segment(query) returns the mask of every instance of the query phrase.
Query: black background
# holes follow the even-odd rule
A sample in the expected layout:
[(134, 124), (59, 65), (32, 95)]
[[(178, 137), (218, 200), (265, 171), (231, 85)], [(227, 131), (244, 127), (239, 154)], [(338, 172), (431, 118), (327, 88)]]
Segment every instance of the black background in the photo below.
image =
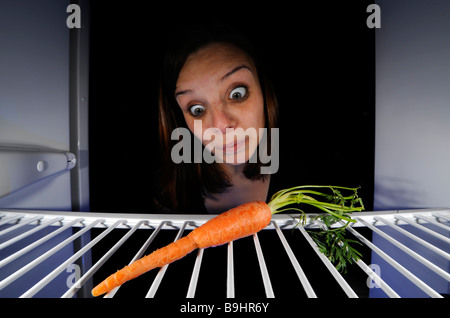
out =
[(90, 210), (98, 212), (120, 212), (151, 213), (148, 202), (153, 182), (152, 173), (156, 168), (158, 152), (157, 137), (157, 87), (160, 64), (167, 41), (173, 33), (192, 22), (220, 20), (235, 26), (251, 40), (262, 56), (276, 90), (280, 108), (280, 165), (278, 177), (280, 189), (296, 185), (319, 184), (347, 186), (361, 186), (360, 193), (368, 210), (372, 209), (373, 203), (375, 92), (375, 32), (366, 25), (368, 1), (306, 2), (284, 4), (280, 2), (237, 3), (193, 2), (170, 2), (159, 3), (138, 1), (91, 1), (89, 134), (90, 168)]

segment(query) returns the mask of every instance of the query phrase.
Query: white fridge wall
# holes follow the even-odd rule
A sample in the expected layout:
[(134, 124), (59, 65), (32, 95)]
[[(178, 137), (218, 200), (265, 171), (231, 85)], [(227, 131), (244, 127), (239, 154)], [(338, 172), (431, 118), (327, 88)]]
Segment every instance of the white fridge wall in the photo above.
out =
[(374, 210), (382, 210), (404, 208), (427, 208), (450, 207), (450, 2), (443, 0), (426, 1), (422, 0), (405, 1), (397, 0), (375, 1), (381, 7), (381, 28), (376, 30), (376, 126)]
[[(38, 1), (24, 0), (1, 0), (0, 5), (0, 19), (1, 23), (0, 36), (0, 62), (1, 66), (0, 79), (0, 146), (29, 146), (47, 148), (64, 151), (69, 151), (69, 30), (66, 24), (66, 20), (69, 14), (66, 10), (71, 1), (51, 0)], [(67, 171), (29, 186), (0, 199), (0, 208), (18, 208), (64, 210), (71, 210), (70, 183), (70, 173)]]
[[(376, 121), (374, 210), (384, 210), (450, 207), (450, 2), (446, 0), (379, 0), (375, 2), (381, 7), (381, 28), (376, 30)], [(397, 249), (375, 232), (372, 238), (373, 242), (380, 245), (383, 250), (396, 256), (396, 260), (417, 276), (426, 281), (438, 291), (448, 295), (450, 291), (450, 285)], [(398, 285), (397, 291), (403, 297), (423, 297), (424, 293), (399, 279), (397, 272), (373, 252), (371, 262), (379, 266), (382, 279), (394, 286)], [(443, 250), (448, 250), (448, 243), (425, 234), (416, 233), (422, 238)], [(370, 290), (370, 297), (382, 297), (386, 296), (378, 287)], [(450, 263), (446, 260), (439, 259), (439, 266), (447, 272), (450, 272)], [(438, 257), (431, 251), (425, 251), (421, 254), (426, 257)], [(400, 235), (401, 243), (411, 244), (405, 237)], [(413, 249), (420, 248), (417, 244), (412, 244)]]
[[(0, 8), (0, 146), (27, 147), (49, 149), (60, 151), (69, 151), (70, 144), (69, 77), (69, 57), (70, 31), (67, 27), (66, 20), (69, 14), (66, 10), (71, 1), (53, 0), (1, 0)], [(70, 170), (66, 170), (25, 187), (0, 199), (0, 209), (12, 208), (46, 210), (72, 210)], [(59, 264), (73, 254), (73, 244), (69, 244), (47, 261), (38, 265), (17, 285), (8, 287), (0, 291), (0, 297), (17, 297), (35, 283), (40, 273), (48, 273), (51, 268)], [(29, 259), (36, 259), (57, 242), (72, 235), (72, 230), (68, 230), (30, 252), (2, 269), (0, 280), (24, 266)], [(59, 297), (67, 289), (66, 284), (72, 272), (63, 272), (49, 288), (41, 291), (35, 297)], [(10, 250), (19, 250), (23, 245), (14, 244), (0, 252), (0, 260)], [(24, 240), (25, 245), (30, 244), (37, 239), (33, 235)], [(0, 243), (9, 238), (4, 234), (0, 239)], [(35, 235), (43, 235), (42, 230)]]

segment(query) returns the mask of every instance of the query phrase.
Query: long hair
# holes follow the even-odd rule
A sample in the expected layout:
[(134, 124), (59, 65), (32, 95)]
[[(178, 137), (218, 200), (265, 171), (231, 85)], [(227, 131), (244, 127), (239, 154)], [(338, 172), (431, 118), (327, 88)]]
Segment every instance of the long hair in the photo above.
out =
[[(225, 43), (233, 45), (241, 49), (252, 59), (255, 64), (264, 99), (265, 127), (268, 131), (267, 140), (271, 140), (270, 135), (271, 128), (277, 127), (278, 117), (278, 106), (274, 91), (268, 80), (262, 65), (253, 48), (245, 38), (237, 31), (227, 26), (217, 25), (196, 25), (178, 35), (168, 49), (162, 67), (159, 96), (159, 137), (161, 149), (160, 193), (157, 199), (162, 206), (174, 211), (188, 213), (204, 213), (204, 206), (202, 196), (206, 193), (219, 193), (231, 185), (228, 176), (217, 163), (181, 163), (175, 164), (171, 158), (171, 149), (178, 142), (171, 139), (171, 135), (174, 129), (181, 127), (187, 128), (185, 120), (175, 98), (175, 90), (179, 74), (188, 56), (211, 43)], [(256, 163), (247, 162), (243, 172), (246, 177), (254, 180), (267, 177), (259, 172), (262, 164), (258, 159)], [(194, 139), (192, 132), (190, 140)], [(270, 142), (268, 146), (270, 151)]]

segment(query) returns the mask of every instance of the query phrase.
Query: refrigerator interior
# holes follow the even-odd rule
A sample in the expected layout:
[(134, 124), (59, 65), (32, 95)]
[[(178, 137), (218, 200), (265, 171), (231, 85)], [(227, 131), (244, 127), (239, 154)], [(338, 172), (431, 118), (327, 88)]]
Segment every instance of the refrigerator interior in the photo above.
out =
[[(268, 68), (279, 96), (282, 131), (280, 176), (284, 187), (302, 184), (343, 184), (361, 187), (361, 193), (368, 211), (356, 215), (358, 222), (348, 229), (348, 234), (361, 242), (363, 258), (345, 274), (337, 273), (331, 263), (319, 253), (305, 230), (316, 229), (318, 225), (310, 221), (306, 227), (297, 227), (289, 215), (276, 216), (268, 228), (255, 235), (223, 246), (193, 252), (184, 259), (128, 283), (106, 297), (123, 298), (281, 298), (318, 298), (448, 297), (450, 264), (449, 195), (450, 117), (448, 103), (449, 62), (450, 6), (444, 1), (434, 1), (432, 6), (417, 0), (410, 2), (407, 11), (396, 1), (375, 1), (381, 6), (382, 28), (374, 30), (366, 27), (368, 1), (353, 4), (333, 4), (325, 11), (317, 4), (304, 4), (302, 10), (312, 16), (299, 19), (298, 8), (265, 8), (253, 21), (225, 13), (212, 16), (208, 8), (202, 9), (204, 19), (226, 18), (256, 38), (256, 43), (270, 63)], [(191, 20), (193, 7), (174, 12), (163, 6), (157, 10), (138, 3), (109, 2), (108, 6), (91, 1), (77, 1), (81, 9), (82, 28), (69, 28), (67, 24), (69, 1), (53, 0), (40, 1), (7, 0), (0, 2), (0, 19), (5, 25), (0, 34), (2, 71), (0, 75), (0, 298), (91, 297), (90, 290), (101, 279), (139, 257), (167, 244), (206, 221), (211, 215), (158, 215), (148, 209), (148, 197), (153, 188), (152, 180), (157, 140), (156, 97), (159, 65), (167, 35)], [(294, 144), (304, 152), (293, 156), (287, 149)]]

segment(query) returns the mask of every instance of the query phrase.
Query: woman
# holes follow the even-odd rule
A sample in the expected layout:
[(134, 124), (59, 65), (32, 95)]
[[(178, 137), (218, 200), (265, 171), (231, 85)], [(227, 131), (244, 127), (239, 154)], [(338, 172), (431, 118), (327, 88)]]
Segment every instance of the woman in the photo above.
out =
[[(249, 160), (258, 154), (263, 128), (267, 133), (267, 140), (270, 140), (271, 129), (277, 126), (277, 103), (272, 87), (269, 85), (261, 65), (252, 48), (242, 36), (230, 28), (222, 26), (204, 26), (194, 28), (181, 34), (166, 56), (162, 70), (159, 105), (159, 134), (162, 158), (160, 180), (160, 193), (157, 198), (158, 204), (173, 212), (182, 213), (219, 213), (246, 202), (258, 200), (266, 201), (269, 191), (271, 175), (261, 173), (262, 163), (260, 159)], [(185, 127), (218, 159), (211, 163), (195, 160), (188, 162), (175, 163), (172, 157), (172, 149), (179, 140), (172, 140), (172, 132), (179, 127)], [(232, 132), (253, 130), (257, 134), (236, 134), (236, 139), (225, 138)], [(202, 138), (207, 131), (215, 131), (217, 138)]]

